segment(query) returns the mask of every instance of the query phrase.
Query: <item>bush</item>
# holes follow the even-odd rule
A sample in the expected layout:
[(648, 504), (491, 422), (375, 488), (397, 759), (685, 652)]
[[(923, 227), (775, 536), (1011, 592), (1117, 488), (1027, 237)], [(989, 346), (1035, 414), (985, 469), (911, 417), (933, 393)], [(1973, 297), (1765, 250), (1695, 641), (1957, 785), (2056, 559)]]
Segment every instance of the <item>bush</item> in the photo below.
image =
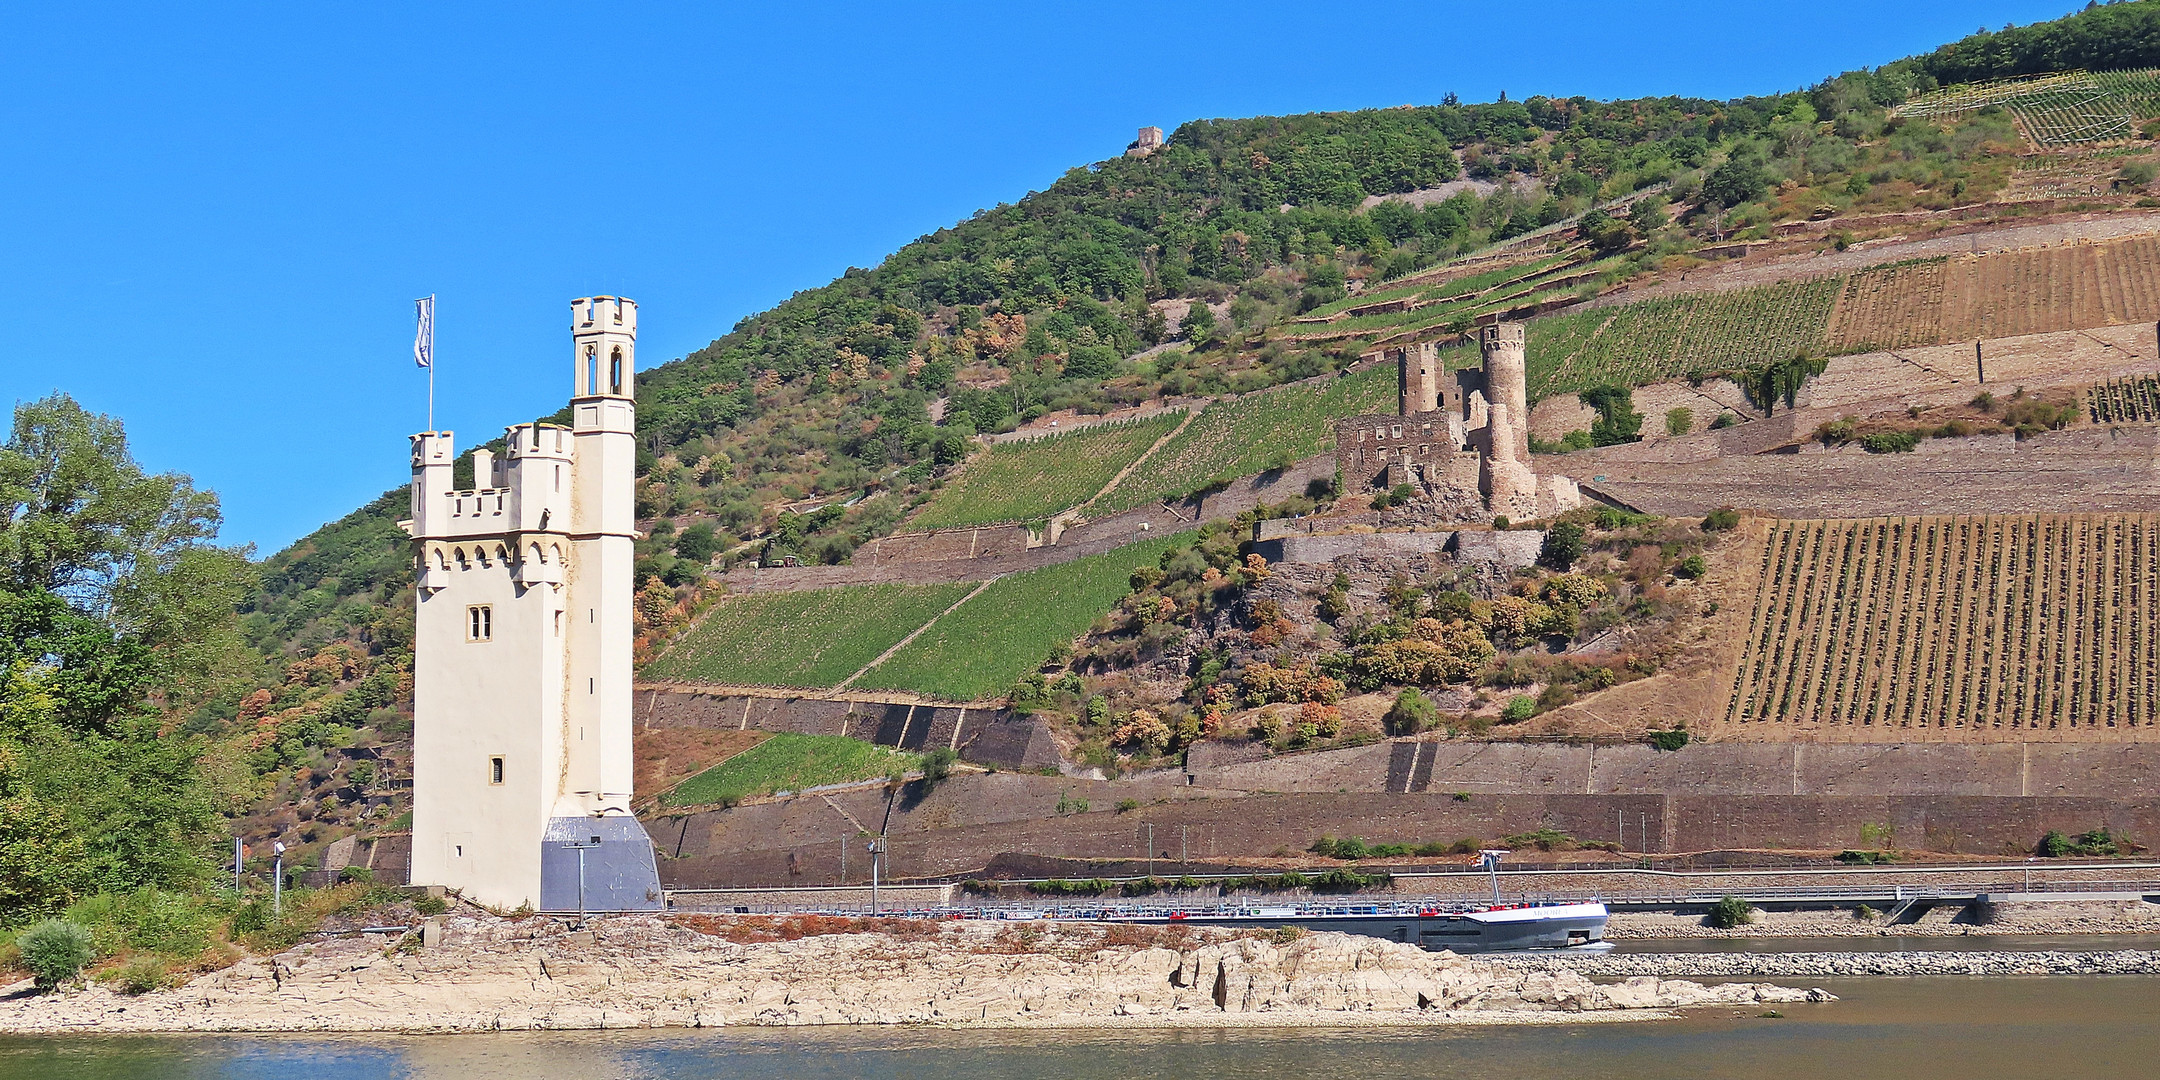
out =
[(1675, 565), (1674, 572), (1676, 576), (1683, 579), (1692, 580), (1701, 578), (1707, 572), (1707, 563), (1700, 554), (1686, 556)]
[(1553, 524), (1547, 531), (1542, 542), (1538, 562), (1554, 570), (1565, 571), (1581, 558), (1585, 550), (1585, 531), (1581, 525), (1564, 521)]
[(1754, 923), (1754, 913), (1752, 908), (1745, 900), (1728, 894), (1713, 905), (1706, 918), (1707, 925), (1720, 929), (1732, 929)]
[(1657, 750), (1667, 752), (1676, 751), (1686, 746), (1691, 738), (1685, 729), (1676, 728), (1671, 730), (1652, 730), (1647, 733), (1648, 742)]
[(438, 916), (444, 914), (448, 909), (448, 903), (444, 898), (431, 895), (423, 895), (413, 901), (414, 909), (423, 916)]
[(1895, 862), (1895, 856), (1888, 852), (1869, 850), (1844, 850), (1835, 857), (1839, 863), (1850, 865), (1870, 865), (1889, 864)]
[(95, 955), (90, 931), (75, 923), (59, 920), (46, 920), (31, 927), (18, 937), (17, 944), (24, 966), (30, 970), (39, 990), (49, 991), (77, 977)]
[(1738, 425), (1742, 422), (1737, 415), (1729, 411), (1723, 411), (1710, 423), (1710, 430), (1721, 430)]
[(366, 867), (348, 865), (340, 869), (337, 880), (341, 883), (350, 883), (373, 884), (375, 879), (373, 871)]
[(1909, 431), (1872, 432), (1861, 439), (1862, 445), (1867, 452), (1876, 454), (1909, 452), (1916, 448), (1921, 438), (1919, 432)]
[(1391, 735), (1411, 735), (1435, 726), (1438, 714), (1437, 707), (1417, 689), (1411, 688), (1401, 692), (1383, 719), (1383, 725)]
[(958, 757), (957, 752), (948, 747), (940, 747), (929, 751), (922, 757), (921, 768), (925, 788), (933, 788), (950, 776), (952, 768)]
[(2111, 856), (2121, 854), (2124, 846), (2107, 827), (2103, 826), (2092, 831), (2069, 837), (2057, 830), (2049, 830), (2036, 848), (2036, 854), (2053, 858), (2068, 856)]
[(1537, 700), (1529, 695), (1516, 695), (1502, 708), (1501, 717), (1503, 722), (1519, 722), (1531, 718), (1537, 712)]
[(169, 970), (166, 962), (155, 956), (146, 955), (132, 959), (112, 975), (122, 993), (133, 995), (138, 995), (165, 988), (169, 981)]
[(1693, 424), (1693, 415), (1691, 410), (1685, 407), (1674, 407), (1665, 413), (1666, 428), (1669, 434), (1675, 436), (1683, 436), (1689, 433)]
[(1740, 524), (1740, 515), (1736, 509), (1728, 505), (1717, 508), (1706, 515), (1701, 524), (1702, 531), (1712, 533), (1734, 529)]

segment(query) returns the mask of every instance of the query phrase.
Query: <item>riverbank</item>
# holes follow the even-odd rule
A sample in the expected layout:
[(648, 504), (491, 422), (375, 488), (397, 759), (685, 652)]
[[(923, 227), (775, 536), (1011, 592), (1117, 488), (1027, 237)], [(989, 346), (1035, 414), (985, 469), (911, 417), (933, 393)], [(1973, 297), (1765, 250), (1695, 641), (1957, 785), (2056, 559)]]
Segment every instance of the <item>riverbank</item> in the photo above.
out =
[(1755, 911), (1753, 923), (1733, 928), (1711, 927), (1701, 915), (1627, 911), (1611, 915), (1605, 933), (1609, 940), (1700, 938), (1901, 936), (2061, 935), (2115, 935), (2160, 934), (2160, 906), (2139, 900), (2048, 900), (1977, 905), (1946, 903), (1929, 907), (1891, 925), (1881, 913), (1865, 918), (1848, 908), (1792, 911)]
[(1760, 952), (1619, 953), (1562, 955), (1537, 958), (1526, 965), (1538, 970), (1575, 973), (1599, 977), (1648, 978), (1784, 978), (2114, 975), (2160, 975), (2160, 950), (2091, 951), (2059, 950), (2013, 951), (1973, 951), (1929, 950), (1898, 952)]
[(1825, 1000), (1811, 991), (1755, 984), (1716, 985), (1650, 978), (1600, 985), (1582, 973), (1427, 953), (1409, 945), (1334, 933), (1243, 935), (1186, 928), (760, 917), (609, 918), (581, 931), (549, 918), (452, 917), (423, 946), (419, 935), (356, 934), (307, 944), (198, 977), (182, 987), (127, 997), (98, 985), (41, 996), (16, 986), (0, 1003), (0, 1032), (452, 1032), (561, 1029), (909, 1024), (992, 1027), (1242, 1027), (1554, 1022), (1670, 1016), (1675, 1008)]

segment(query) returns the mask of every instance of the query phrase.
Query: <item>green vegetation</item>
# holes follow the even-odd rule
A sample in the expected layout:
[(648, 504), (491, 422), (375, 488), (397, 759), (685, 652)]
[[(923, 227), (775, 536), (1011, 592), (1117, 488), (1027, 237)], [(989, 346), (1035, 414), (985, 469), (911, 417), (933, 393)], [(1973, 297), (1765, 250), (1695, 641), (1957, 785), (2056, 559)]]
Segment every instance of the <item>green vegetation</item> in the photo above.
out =
[(2057, 858), (2072, 856), (2090, 857), (2113, 856), (2123, 853), (2125, 846), (2107, 827), (2103, 826), (2071, 838), (2058, 830), (2049, 830), (2036, 847), (2035, 853), (2044, 857)]
[(1332, 447), (1335, 420), (1390, 409), (1397, 395), (1396, 372), (1389, 365), (1377, 365), (1327, 381), (1321, 386), (1285, 387), (1215, 402), (1094, 506), (1093, 511), (1106, 514), (1163, 500), (1175, 500), (1235, 478), (1286, 466)]
[(917, 765), (919, 757), (860, 740), (834, 736), (780, 733), (680, 783), (661, 800), (668, 806), (729, 805), (747, 798), (826, 785), (871, 780)]
[(1705, 920), (1707, 925), (1720, 929), (1732, 929), (1754, 923), (1754, 911), (1747, 901), (1735, 896), (1728, 895), (1713, 904)]
[(1504, 722), (1518, 722), (1529, 719), (1538, 712), (1538, 699), (1527, 695), (1515, 695), (1502, 707), (1500, 719)]
[(1565, 393), (1582, 393), (1603, 386), (1638, 386), (1665, 379), (1739, 374), (1752, 367), (1783, 361), (1800, 351), (1820, 352), (1844, 278), (1823, 278), (1720, 292), (1683, 295), (1557, 315), (1531, 324), (1527, 340), (1526, 359), (1529, 395), (1533, 401)]
[(1659, 751), (1670, 752), (1677, 751), (1685, 747), (1690, 742), (1690, 735), (1685, 729), (1676, 727), (1668, 730), (1652, 730), (1647, 733), (1647, 739), (1651, 746)]
[(1853, 850), (1849, 849), (1840, 852), (1835, 858), (1840, 863), (1850, 865), (1871, 865), (1890, 864), (1897, 861), (1893, 853), (1877, 850)]
[(1382, 720), (1383, 726), (1389, 734), (1397, 736), (1412, 735), (1436, 726), (1439, 714), (1436, 706), (1414, 686), (1400, 692)]
[(1153, 565), (1164, 550), (1192, 542), (1189, 533), (1126, 545), (1105, 553), (1002, 578), (939, 620), (913, 642), (866, 674), (857, 684), (863, 688), (904, 690), (956, 701), (978, 701), (1002, 694), (1059, 649), (1068, 646), (1127, 592), (1134, 569)]
[(1120, 471), (1176, 426), (1185, 414), (1171, 413), (1145, 419), (1115, 422), (1071, 433), (1024, 441), (997, 443), (970, 458), (963, 469), (938, 490), (906, 527), (912, 531), (1009, 522), (1039, 522), (1089, 500)]
[(24, 968), (30, 969), (38, 989), (48, 991), (76, 978), (95, 955), (90, 932), (76, 923), (49, 919), (30, 927), (16, 939)]
[(817, 590), (750, 594), (723, 600), (677, 642), (646, 667), (644, 675), (652, 679), (818, 688), (834, 686), (968, 594), (976, 586), (963, 583), (950, 585), (866, 585)]

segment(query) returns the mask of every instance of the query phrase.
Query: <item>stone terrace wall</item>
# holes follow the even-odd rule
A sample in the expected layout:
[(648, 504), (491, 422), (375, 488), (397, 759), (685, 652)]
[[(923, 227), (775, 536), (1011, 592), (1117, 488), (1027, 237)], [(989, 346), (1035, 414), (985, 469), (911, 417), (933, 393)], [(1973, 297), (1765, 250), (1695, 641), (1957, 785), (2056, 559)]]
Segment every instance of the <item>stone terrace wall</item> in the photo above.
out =
[(873, 540), (859, 547), (853, 557), (855, 562), (871, 566), (904, 562), (959, 560), (1024, 552), (1032, 545), (1031, 535), (1023, 524), (945, 530), (926, 533), (897, 534)]
[(1005, 768), (1038, 768), (1054, 766), (1059, 759), (1055, 742), (1040, 721), (1017, 719), (1003, 706), (962, 706), (867, 694), (827, 697), (765, 693), (739, 689), (705, 690), (683, 687), (640, 686), (639, 721), (645, 728), (690, 728), (784, 732), (845, 736), (916, 752), (943, 747), (960, 751), (963, 759)]
[(1407, 740), (1351, 749), (1193, 767), (1196, 785), (1208, 788), (1292, 792), (1343, 791), (1589, 794), (1902, 796), (1939, 794), (2005, 797), (2160, 797), (2160, 744), (1942, 743), (1858, 744), (1697, 742), (1671, 753), (1640, 744), (1607, 745)]
[[(1062, 528), (1051, 543), (1017, 549), (1001, 529), (959, 530), (927, 535), (948, 538), (927, 551), (947, 553), (933, 559), (921, 556), (902, 557), (890, 548), (867, 563), (859, 552), (855, 564), (841, 566), (739, 567), (719, 576), (734, 594), (824, 588), (846, 585), (888, 583), (921, 584), (981, 581), (1108, 551), (1145, 536), (1159, 536), (1193, 527), (1197, 522), (1233, 517), (1263, 503), (1277, 502), (1302, 493), (1312, 480), (1334, 478), (1333, 454), (1309, 458), (1281, 471), (1242, 478), (1221, 490), (1176, 504), (1145, 507)], [(970, 557), (950, 555), (970, 533), (991, 533), (997, 552)]]
[(2006, 435), (1926, 440), (1911, 454), (1870, 454), (1854, 445), (1832, 452), (1712, 458), (1707, 460), (1606, 460), (1567, 463), (1583, 480), (1584, 493), (1653, 513), (1695, 516), (1724, 505), (1795, 518), (1852, 518), (1881, 516), (2039, 513), (2160, 512), (2160, 444), (2154, 427), (2080, 427), (2019, 441)]
[[(1754, 848), (1837, 849), (1860, 846), (1887, 825), (1890, 844), (1939, 853), (2022, 854), (2048, 829), (2076, 832), (2102, 825), (2131, 838), (2160, 836), (2160, 800), (2145, 798), (2013, 797), (1948, 795), (1687, 795), (1475, 794), (1465, 801), (1450, 794), (1294, 793), (1149, 801), (1125, 813), (1109, 808), (1132, 786), (1001, 773), (950, 781), (912, 805), (896, 804), (888, 824), (891, 855), (887, 871), (898, 878), (970, 873), (1004, 852), (1038, 856), (1127, 859), (1144, 857), (1151, 828), (1160, 872), (1175, 872), (1180, 851), (1195, 861), (1299, 853), (1324, 834), (1388, 841), (1488, 840), (1547, 827), (1583, 840), (1616, 840), (1624, 818), (1627, 849), (1666, 852)], [(663, 852), (662, 881), (672, 887), (824, 884), (839, 881), (838, 842), (855, 832), (845, 817), (819, 799), (800, 798), (655, 820), (649, 826)], [(883, 794), (834, 795), (859, 820), (885, 814)], [(1056, 813), (1059, 800), (1086, 800), (1087, 812)], [(987, 808), (1004, 808), (1006, 820), (983, 820)], [(868, 875), (850, 861), (850, 879)]]

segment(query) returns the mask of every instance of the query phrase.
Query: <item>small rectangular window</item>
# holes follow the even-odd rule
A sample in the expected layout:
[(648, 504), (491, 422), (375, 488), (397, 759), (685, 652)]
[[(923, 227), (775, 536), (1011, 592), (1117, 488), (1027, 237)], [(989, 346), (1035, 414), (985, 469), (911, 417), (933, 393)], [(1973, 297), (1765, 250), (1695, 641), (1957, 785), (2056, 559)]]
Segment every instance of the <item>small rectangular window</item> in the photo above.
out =
[(490, 605), (476, 605), (468, 607), (468, 642), (486, 642), (492, 639), (492, 610)]
[(494, 785), (500, 785), (504, 783), (504, 756), (492, 756), (489, 760), (489, 784)]

